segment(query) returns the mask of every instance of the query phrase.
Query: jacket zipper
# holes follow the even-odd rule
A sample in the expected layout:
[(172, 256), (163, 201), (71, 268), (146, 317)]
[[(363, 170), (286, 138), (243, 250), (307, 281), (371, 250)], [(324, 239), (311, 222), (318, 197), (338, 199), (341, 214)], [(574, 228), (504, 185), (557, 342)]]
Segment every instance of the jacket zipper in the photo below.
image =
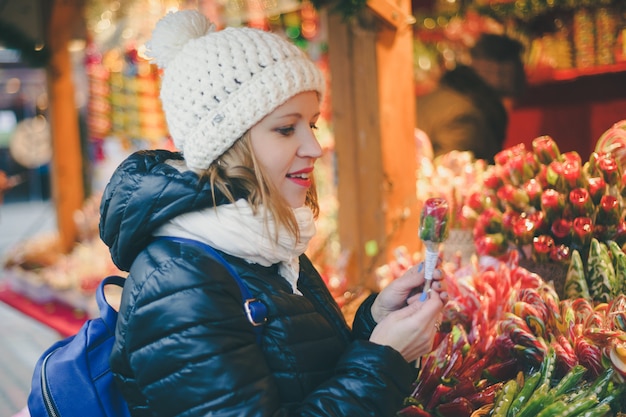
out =
[(49, 416), (52, 417), (61, 417), (57, 411), (51, 394), (50, 389), (47, 383), (46, 368), (47, 362), (51, 355), (56, 352), (56, 348), (55, 350), (49, 353), (44, 359), (42, 363), (41, 370), (41, 383), (44, 405)]

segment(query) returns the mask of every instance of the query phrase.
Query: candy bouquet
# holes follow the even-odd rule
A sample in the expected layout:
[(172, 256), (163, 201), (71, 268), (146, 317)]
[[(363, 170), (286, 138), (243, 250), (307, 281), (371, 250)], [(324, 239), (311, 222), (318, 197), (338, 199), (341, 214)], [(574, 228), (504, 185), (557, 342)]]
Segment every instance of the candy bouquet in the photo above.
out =
[(626, 177), (622, 173), (622, 167), (612, 152), (599, 151), (592, 153), (588, 161), (583, 162), (578, 152), (561, 153), (555, 141), (549, 135), (533, 139), (531, 151), (521, 144), (506, 149), (495, 156), (495, 166), (490, 166), (481, 190), (472, 193), (466, 200), (463, 209), (467, 216), (475, 218), (474, 239), (478, 255), (500, 257), (515, 249), (520, 255), (520, 264), (538, 273), (547, 279), (553, 279), (558, 292), (569, 297), (587, 296), (586, 288), (594, 288), (588, 296), (596, 300), (607, 299), (621, 291), (623, 278), (618, 278), (608, 267), (616, 256), (610, 252), (609, 245), (619, 249), (626, 243), (626, 227), (623, 198), (626, 194)]
[(430, 198), (425, 201), (420, 217), (419, 236), (425, 246), (425, 286), (420, 300), (424, 301), (429, 294), (433, 273), (436, 267), (439, 256), (439, 246), (448, 238), (449, 216), (449, 205), (446, 199), (440, 198)]

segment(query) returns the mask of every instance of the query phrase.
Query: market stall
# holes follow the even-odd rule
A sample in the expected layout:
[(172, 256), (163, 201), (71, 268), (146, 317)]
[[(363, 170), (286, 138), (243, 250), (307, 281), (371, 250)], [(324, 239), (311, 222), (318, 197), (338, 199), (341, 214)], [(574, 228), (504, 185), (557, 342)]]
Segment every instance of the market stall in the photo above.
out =
[[(328, 68), (331, 92), (326, 113), (329, 134), (322, 143), (332, 153), (322, 159), (322, 197), (330, 208), (320, 242), (314, 242), (310, 252), (350, 317), (351, 297), (380, 289), (412, 265), (424, 260), (423, 244), (418, 235), (420, 209), (426, 200), (434, 196), (447, 199), (451, 210), (448, 236), (441, 246), (450, 297), (433, 351), (422, 360), (419, 378), (400, 415), (430, 416), (533, 415), (546, 408), (565, 416), (584, 411), (598, 415), (616, 415), (625, 411), (626, 339), (626, 269), (624, 211), (625, 130), (622, 123), (605, 127), (602, 134), (585, 136), (582, 152), (560, 144), (558, 135), (529, 134), (497, 155), (493, 166), (460, 151), (435, 159), (429, 157), (414, 134), (415, 103), (412, 19), (408, 2), (371, 1), (364, 8), (349, 11), (351, 19), (339, 14), (324, 15), (305, 7), (279, 24), (304, 29), (303, 21), (328, 26), (328, 55), (318, 61)], [(5, 266), (11, 273), (11, 290), (46, 307), (58, 302), (71, 306), (72, 318), (80, 321), (94, 313), (91, 303), (94, 288), (105, 275), (118, 274), (97, 236), (99, 194), (84, 200), (82, 186), (72, 180), (70, 189), (60, 192), (79, 168), (73, 131), (53, 130), (55, 148), (72, 149), (57, 156), (56, 167), (67, 167), (56, 180), (61, 240), (43, 240), (15, 248)], [(92, 143), (100, 160), (98, 178), (103, 179), (119, 157), (139, 147), (170, 146), (157, 103), (158, 75), (141, 57), (139, 45), (112, 43), (113, 47), (91, 44), (86, 53), (91, 98), (89, 124)], [(57, 10), (57, 31), (75, 11), (70, 1)], [(65, 77), (53, 76), (51, 92), (72, 90)], [(68, 103), (59, 105), (53, 118), (60, 127), (74, 115), (60, 113)], [(55, 71), (67, 71), (67, 56), (60, 52), (53, 60)], [(96, 12), (95, 28), (111, 16)], [(294, 38), (312, 46), (315, 36)]]

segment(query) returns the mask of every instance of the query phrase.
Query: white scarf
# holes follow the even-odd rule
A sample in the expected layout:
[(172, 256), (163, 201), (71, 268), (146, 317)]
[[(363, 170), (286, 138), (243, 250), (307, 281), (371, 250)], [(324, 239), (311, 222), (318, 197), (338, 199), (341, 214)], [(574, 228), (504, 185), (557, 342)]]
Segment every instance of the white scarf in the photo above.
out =
[(274, 240), (272, 235), (268, 231), (275, 231), (276, 223), (272, 216), (268, 216), (267, 228), (264, 219), (264, 211), (262, 206), (256, 216), (246, 200), (240, 199), (234, 203), (183, 214), (169, 221), (154, 232), (154, 236), (171, 236), (189, 238), (203, 242), (228, 254), (239, 257), (250, 263), (255, 263), (266, 267), (280, 262), (279, 272), (291, 285), (294, 293), (301, 295), (296, 286), (299, 274), (299, 256), (304, 253), (310, 240), (314, 236), (316, 229), (312, 211), (307, 207), (301, 207), (294, 210), (300, 233), (299, 241), (282, 226), (278, 230), (278, 241)]

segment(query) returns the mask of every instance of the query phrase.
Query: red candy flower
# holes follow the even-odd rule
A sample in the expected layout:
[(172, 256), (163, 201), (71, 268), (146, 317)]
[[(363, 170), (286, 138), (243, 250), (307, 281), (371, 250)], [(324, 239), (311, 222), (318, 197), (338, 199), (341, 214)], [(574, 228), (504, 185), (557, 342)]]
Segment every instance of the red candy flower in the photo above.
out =
[(596, 217), (596, 224), (601, 225), (608, 226), (617, 224), (620, 218), (620, 207), (619, 200), (615, 196), (609, 195), (605, 195), (601, 198)]
[(500, 256), (506, 253), (507, 245), (506, 241), (501, 233), (496, 233), (494, 234), (486, 234), (477, 238), (475, 242), (477, 254), (487, 256), (493, 256), (495, 257)]
[(561, 217), (565, 204), (565, 200), (563, 195), (554, 189), (547, 189), (543, 191), (541, 198), (541, 207), (546, 217), (547, 221), (551, 223), (555, 218)]
[(550, 164), (552, 161), (560, 159), (560, 154), (559, 149), (556, 143), (550, 136), (545, 135), (536, 138), (532, 141), (532, 145), (533, 151), (538, 161), (543, 164), (546, 165)]
[(580, 156), (577, 152), (568, 152), (563, 155), (562, 172), (565, 182), (570, 189), (583, 185), (583, 178), (584, 178), (581, 174), (581, 168), (582, 164)]
[(569, 192), (569, 200), (571, 211), (572, 217), (591, 216), (594, 209), (592, 200), (591, 195), (587, 189), (583, 188), (576, 188)]
[(449, 209), (447, 200), (440, 198), (430, 198), (425, 201), (421, 216), (420, 228), (419, 232), (420, 238), (424, 241), (437, 242), (441, 242), (447, 238), (448, 230), (448, 223)]
[(592, 177), (588, 179), (588, 189), (592, 200), (595, 205), (599, 204), (601, 198), (606, 192), (607, 188), (606, 183), (602, 177)]
[(533, 254), (535, 261), (540, 263), (548, 261), (552, 251), (555, 246), (554, 240), (551, 236), (545, 235), (534, 237), (533, 242)]
[(565, 243), (569, 242), (571, 236), (572, 230), (572, 223), (569, 219), (562, 218), (555, 220), (552, 224), (551, 228), (551, 232), (554, 237), (556, 242)]
[(518, 245), (525, 245), (531, 243), (534, 236), (535, 228), (535, 223), (530, 219), (526, 217), (520, 217), (514, 221), (512, 229), (515, 240)]
[(593, 234), (594, 228), (592, 219), (588, 217), (578, 217), (573, 220), (572, 225), (572, 232), (573, 230), (572, 239), (573, 243), (576, 247), (581, 249), (581, 256), (582, 254), (582, 248), (587, 247), (590, 243)]
[(523, 189), (525, 190), (529, 200), (528, 203), (532, 206), (538, 209), (540, 208), (541, 196), (542, 191), (543, 193), (543, 188), (540, 182), (534, 178), (529, 180), (523, 185)]

